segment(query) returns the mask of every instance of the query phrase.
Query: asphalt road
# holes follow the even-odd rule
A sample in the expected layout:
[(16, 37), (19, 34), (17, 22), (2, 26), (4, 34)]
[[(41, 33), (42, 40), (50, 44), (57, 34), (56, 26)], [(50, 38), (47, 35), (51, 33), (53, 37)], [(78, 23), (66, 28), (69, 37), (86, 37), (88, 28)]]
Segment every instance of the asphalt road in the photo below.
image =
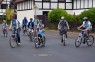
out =
[(35, 49), (37, 48), (34, 47), (34, 43), (32, 42), (30, 42), (29, 38), (27, 36), (23, 36), (22, 31), (21, 34), (21, 45), (20, 47), (12, 48), (9, 46), (9, 39), (11, 34), (9, 31), (8, 37), (4, 37), (0, 28), (0, 62), (95, 62), (95, 43), (93, 46), (89, 47), (85, 44), (84, 46), (83, 44), (78, 48), (76, 48), (74, 44), (74, 41), (78, 35), (73, 33), (68, 33), (68, 38), (66, 42), (66, 46), (63, 46), (60, 41), (60, 36), (59, 38), (58, 32), (52, 31), (46, 31), (46, 47), (42, 48)]

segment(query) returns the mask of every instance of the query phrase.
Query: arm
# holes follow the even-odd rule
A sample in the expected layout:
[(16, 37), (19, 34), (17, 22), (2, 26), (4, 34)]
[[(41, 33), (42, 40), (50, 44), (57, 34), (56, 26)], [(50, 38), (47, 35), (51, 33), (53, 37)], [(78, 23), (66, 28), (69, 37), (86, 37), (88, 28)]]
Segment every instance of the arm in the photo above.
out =
[(67, 27), (69, 30), (69, 25), (67, 21), (66, 22)]
[(60, 21), (58, 24), (58, 30), (60, 30)]
[(28, 23), (28, 27), (29, 29), (30, 22)]
[(12, 29), (12, 20), (9, 27), (9, 29)]
[(34, 30), (34, 23), (32, 21), (32, 26)]
[(83, 24), (76, 29), (81, 29), (83, 27), (84, 23), (83, 21)]

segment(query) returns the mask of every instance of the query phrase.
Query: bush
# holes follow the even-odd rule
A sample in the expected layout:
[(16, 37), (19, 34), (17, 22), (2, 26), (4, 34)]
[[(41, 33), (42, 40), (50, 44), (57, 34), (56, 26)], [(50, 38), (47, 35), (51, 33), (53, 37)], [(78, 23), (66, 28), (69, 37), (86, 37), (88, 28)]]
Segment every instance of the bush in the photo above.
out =
[(48, 17), (49, 21), (54, 22), (58, 22), (63, 15), (64, 17), (68, 14), (67, 13), (65, 10), (61, 9), (55, 9), (53, 10), (48, 13)]
[(49, 29), (57, 29), (57, 27), (61, 17), (64, 16), (64, 18), (67, 14), (67, 12), (65, 10), (61, 9), (55, 9), (51, 11), (48, 13), (48, 18), (50, 22)]

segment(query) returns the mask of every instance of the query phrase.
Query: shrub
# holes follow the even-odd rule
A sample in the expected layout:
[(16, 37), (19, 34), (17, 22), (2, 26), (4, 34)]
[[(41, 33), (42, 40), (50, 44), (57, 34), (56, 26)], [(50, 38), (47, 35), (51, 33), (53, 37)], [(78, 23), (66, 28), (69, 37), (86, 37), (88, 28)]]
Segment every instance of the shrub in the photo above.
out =
[(67, 14), (67, 12), (65, 10), (61, 9), (55, 9), (51, 11), (48, 13), (48, 18), (50, 22), (49, 29), (57, 29), (58, 23), (59, 22), (61, 17), (64, 16), (64, 18)]
[(55, 9), (53, 10), (48, 13), (48, 17), (49, 21), (54, 22), (58, 22), (63, 15), (64, 17), (68, 14), (67, 13), (65, 10), (61, 9)]

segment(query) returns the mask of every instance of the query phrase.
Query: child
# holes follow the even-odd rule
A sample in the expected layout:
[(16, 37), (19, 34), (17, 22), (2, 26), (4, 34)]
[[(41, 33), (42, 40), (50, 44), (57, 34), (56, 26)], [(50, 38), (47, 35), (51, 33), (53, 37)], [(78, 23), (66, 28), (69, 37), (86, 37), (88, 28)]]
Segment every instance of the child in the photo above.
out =
[(3, 32), (4, 28), (7, 32), (7, 28), (8, 26), (5, 20), (3, 20), (2, 29)]

